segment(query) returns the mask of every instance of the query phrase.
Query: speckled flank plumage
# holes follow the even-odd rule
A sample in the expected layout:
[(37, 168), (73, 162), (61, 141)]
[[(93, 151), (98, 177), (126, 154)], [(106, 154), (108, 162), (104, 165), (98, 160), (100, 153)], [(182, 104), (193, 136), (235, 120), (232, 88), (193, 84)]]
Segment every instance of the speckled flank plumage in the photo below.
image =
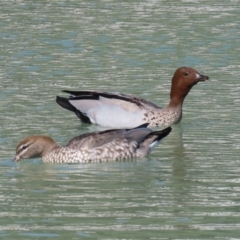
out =
[(160, 109), (152, 110), (144, 114), (143, 121), (146, 122), (150, 123), (149, 125), (150, 127), (157, 126), (161, 126), (166, 127), (170, 125), (176, 124), (180, 122), (182, 117), (182, 106), (181, 104), (175, 107), (169, 107), (162, 109)]
[(66, 147), (62, 147), (57, 149), (53, 152), (42, 158), (44, 162), (61, 163), (85, 163), (102, 162), (106, 162), (115, 161), (133, 158), (133, 157), (137, 157), (137, 142), (132, 142), (128, 143), (127, 140), (122, 140), (124, 141), (118, 139), (107, 144), (103, 148), (99, 147), (92, 149), (83, 148), (80, 150), (73, 149)]
[(81, 135), (70, 140), (68, 144), (64, 147), (57, 145), (49, 136), (31, 136), (24, 139), (17, 145), (16, 151), (15, 162), (25, 158), (29, 158), (42, 157), (43, 162), (60, 163), (81, 163), (102, 162), (115, 161), (133, 158), (134, 157), (142, 158), (148, 155), (155, 144), (168, 135), (171, 131), (170, 127), (160, 131), (154, 131), (142, 125), (141, 127), (133, 129), (124, 129), (110, 130), (99, 132), (95, 132)]
[(180, 122), (182, 117), (182, 106), (185, 98), (193, 86), (199, 82), (209, 79), (208, 76), (202, 75), (192, 68), (182, 67), (176, 70), (172, 79), (172, 82), (170, 94), (170, 101), (166, 108), (161, 108), (156, 105), (155, 104), (140, 98), (130, 95), (118, 93), (114, 93), (90, 91), (63, 91), (72, 95), (68, 98), (69, 99), (57, 96), (56, 101), (62, 107), (74, 112), (83, 122), (96, 124), (101, 126), (113, 128), (132, 128), (147, 122), (151, 128), (151, 126), (169, 126)]

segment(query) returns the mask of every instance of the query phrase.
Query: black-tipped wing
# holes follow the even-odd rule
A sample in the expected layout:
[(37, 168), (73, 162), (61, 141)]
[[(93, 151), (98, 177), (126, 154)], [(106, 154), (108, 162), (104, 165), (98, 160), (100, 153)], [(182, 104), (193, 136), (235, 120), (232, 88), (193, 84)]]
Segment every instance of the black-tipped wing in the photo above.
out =
[(96, 124), (102, 126), (113, 128), (132, 128), (142, 124), (147, 121), (144, 119), (145, 113), (152, 110), (153, 111), (160, 108), (154, 104), (143, 99), (138, 98), (131, 95), (126, 95), (118, 93), (95, 92), (93, 91), (63, 91), (72, 95), (68, 98), (57, 97), (56, 100), (59, 105), (69, 110), (74, 112), (84, 123), (91, 123)]
[(153, 103), (137, 97), (130, 95), (119, 93), (110, 92), (106, 92), (86, 91), (75, 91), (63, 90), (63, 92), (70, 94), (70, 95), (69, 99), (74, 100), (90, 99), (95, 100), (99, 100), (101, 97), (106, 98), (112, 101), (117, 100), (125, 101), (129, 103), (132, 103), (139, 107), (145, 107), (143, 108), (150, 107), (157, 108), (161, 109), (161, 108)]
[(61, 97), (57, 96), (56, 98), (56, 102), (62, 107), (68, 110), (72, 111), (80, 118), (82, 122), (86, 123), (91, 124), (91, 122), (88, 116), (80, 111), (70, 103), (68, 99), (66, 98)]

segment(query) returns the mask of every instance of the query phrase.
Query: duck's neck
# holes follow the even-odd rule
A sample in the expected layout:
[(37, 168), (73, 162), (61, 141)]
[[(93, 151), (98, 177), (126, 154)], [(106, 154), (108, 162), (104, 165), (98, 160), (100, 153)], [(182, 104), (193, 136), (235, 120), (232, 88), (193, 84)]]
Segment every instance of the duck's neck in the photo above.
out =
[(41, 156), (43, 157), (47, 155), (57, 149), (61, 147), (54, 141), (54, 140), (49, 137), (46, 137), (43, 142), (45, 143), (42, 145), (42, 149)]
[(167, 107), (168, 108), (177, 108), (182, 107), (184, 100), (184, 98), (180, 99), (178, 98), (171, 98), (169, 103)]
[(170, 101), (168, 105), (168, 107), (173, 108), (175, 108), (183, 105), (184, 100), (187, 95), (191, 89), (191, 87), (187, 87), (187, 86), (182, 87), (178, 86), (179, 87), (172, 86), (172, 88), (170, 94)]

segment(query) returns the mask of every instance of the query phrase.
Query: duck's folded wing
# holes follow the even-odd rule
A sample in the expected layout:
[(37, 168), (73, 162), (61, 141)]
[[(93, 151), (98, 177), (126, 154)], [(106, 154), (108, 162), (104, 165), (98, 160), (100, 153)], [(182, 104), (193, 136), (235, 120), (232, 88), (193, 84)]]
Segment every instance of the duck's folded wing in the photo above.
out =
[(75, 149), (85, 148), (90, 149), (102, 146), (116, 139), (126, 139), (129, 141), (135, 140), (133, 141), (141, 142), (143, 138), (147, 135), (152, 132), (152, 130), (148, 128), (146, 128), (148, 124), (144, 124), (134, 129), (115, 129), (97, 132), (88, 133), (75, 137), (69, 141), (67, 145), (65, 146)]
[(129, 128), (134, 127), (143, 123), (142, 121), (144, 113), (155, 108), (159, 108), (154, 104), (145, 100), (136, 97), (131, 95), (128, 95), (117, 93), (95, 92), (93, 91), (64, 91), (71, 95), (68, 99), (57, 96), (56, 100), (59, 105), (72, 111), (85, 123), (94, 123), (103, 126), (124, 128), (129, 126)]
[(84, 99), (88, 100), (92, 99), (93, 100), (97, 100), (105, 104), (117, 105), (121, 106), (125, 109), (131, 111), (135, 111), (140, 109), (138, 108), (161, 108), (159, 107), (153, 103), (137, 97), (132, 95), (130, 95), (114, 92), (106, 92), (86, 91), (72, 91), (64, 90), (63, 92), (69, 93), (70, 95), (69, 100), (77, 101), (78, 100), (84, 100)]
[(65, 146), (75, 149), (85, 148), (90, 149), (101, 146), (104, 144), (105, 144), (116, 138), (120, 137), (124, 135), (125, 130), (113, 130), (109, 131), (109, 130), (104, 133), (105, 132), (98, 132), (88, 133), (75, 137), (69, 141), (67, 145)]

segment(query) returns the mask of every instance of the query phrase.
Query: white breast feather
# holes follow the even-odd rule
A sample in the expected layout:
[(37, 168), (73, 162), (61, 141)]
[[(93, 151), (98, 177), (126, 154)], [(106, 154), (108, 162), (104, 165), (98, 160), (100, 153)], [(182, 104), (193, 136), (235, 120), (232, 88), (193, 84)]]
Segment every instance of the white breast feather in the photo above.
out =
[(114, 105), (100, 105), (96, 107), (89, 109), (86, 113), (89, 118), (90, 118), (91, 122), (99, 125), (109, 127), (116, 128), (124, 128), (127, 126), (128, 128), (132, 128), (137, 126), (143, 124), (142, 119), (143, 119), (144, 111), (142, 110), (134, 112), (129, 112), (124, 110), (122, 107)]

